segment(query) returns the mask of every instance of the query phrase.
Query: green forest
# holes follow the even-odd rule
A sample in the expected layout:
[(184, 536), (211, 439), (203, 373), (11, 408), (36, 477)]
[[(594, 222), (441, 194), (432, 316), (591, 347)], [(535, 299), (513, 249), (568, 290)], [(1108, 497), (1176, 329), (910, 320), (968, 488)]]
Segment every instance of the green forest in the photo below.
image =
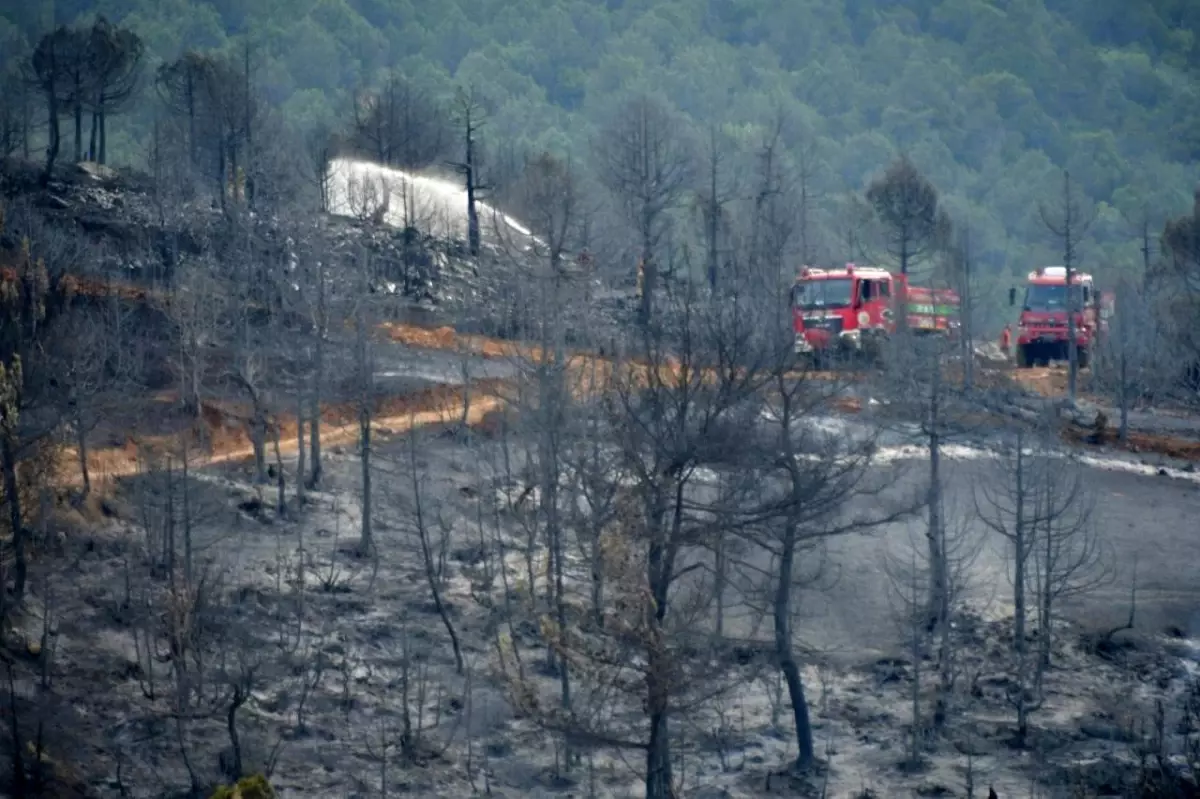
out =
[[(811, 152), (819, 257), (842, 260), (838, 225), (848, 196), (861, 193), (898, 153), (906, 153), (941, 194), (942, 204), (958, 228), (969, 227), (975, 259), (992, 275), (1020, 274), (1037, 264), (1061, 262), (1060, 246), (1048, 231), (1039, 208), (1061, 194), (1063, 168), (1068, 170), (1094, 220), (1080, 246), (1080, 264), (1101, 275), (1141, 266), (1142, 222), (1159, 232), (1167, 218), (1190, 210), (1200, 154), (1199, 4), (1185, 0), (812, 0), (801, 2), (754, 0), (174, 0), (28, 0), (0, 13), (0, 49), (10, 75), (48, 29), (102, 15), (145, 40), (147, 74), (191, 49), (253, 55), (255, 81), (298, 143), (312, 130), (338, 130), (351, 118), (354, 91), (379, 85), (390, 70), (447, 97), (460, 85), (474, 88), (490, 109), (484, 139), (489, 152), (578, 154), (584, 163), (594, 136), (622, 98), (638, 91), (654, 94), (682, 112), (703, 145), (713, 131), (732, 147), (751, 148), (781, 111), (788, 122), (784, 141), (790, 153)], [(153, 80), (145, 80), (145, 102), (112, 120), (108, 149), (111, 163), (144, 165), (152, 123)]]

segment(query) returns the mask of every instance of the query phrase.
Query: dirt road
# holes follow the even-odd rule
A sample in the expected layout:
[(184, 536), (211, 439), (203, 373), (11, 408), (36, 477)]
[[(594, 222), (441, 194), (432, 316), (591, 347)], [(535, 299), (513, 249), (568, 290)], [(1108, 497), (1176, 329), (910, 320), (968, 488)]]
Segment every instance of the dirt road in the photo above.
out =
[[(464, 396), (460, 387), (447, 386), (428, 389), (406, 396), (391, 398), (380, 403), (372, 420), (372, 429), (403, 432), (432, 425), (450, 424), (464, 420)], [(173, 447), (179, 436), (164, 436), (119, 448), (94, 452), (89, 460), (92, 479), (100, 482), (136, 474), (140, 467), (139, 450)], [(334, 446), (357, 440), (360, 430), (358, 421), (344, 421), (355, 416), (352, 408), (327, 408), (321, 438), (323, 446)], [(211, 452), (197, 457), (198, 466), (214, 465), (253, 458), (254, 450), (243, 431), (236, 431)], [(488, 413), (501, 407), (502, 400), (494, 393), (499, 386), (495, 381), (481, 381), (473, 386), (465, 419), (467, 424), (478, 425)], [(299, 445), (294, 416), (281, 419), (280, 453), (285, 459), (295, 457)], [(78, 485), (81, 481), (75, 449), (66, 449), (62, 459), (63, 480), (69, 485)], [(274, 457), (274, 448), (269, 447), (269, 456)]]
[[(1086, 627), (1109, 628), (1122, 624), (1128, 615), (1130, 588), (1137, 566), (1137, 628), (1158, 633), (1170, 627), (1200, 637), (1200, 582), (1195, 578), (1200, 564), (1200, 536), (1195, 521), (1200, 515), (1200, 486), (1196, 482), (1085, 466), (1086, 479), (1098, 498), (1093, 519), (1099, 538), (1108, 549), (1116, 570), (1111, 582), (1062, 604), (1064, 613)], [(817, 587), (802, 593), (797, 632), (805, 643), (834, 657), (859, 662), (866, 656), (886, 654), (903, 646), (894, 590), (884, 569), (885, 552), (907, 561), (911, 546), (923, 546), (923, 517), (906, 524), (892, 525), (867, 535), (848, 536), (829, 542), (829, 563), (840, 564)], [(972, 604), (996, 618), (1011, 613), (1011, 586), (1004, 542), (968, 517), (976, 488), (997, 479), (997, 464), (982, 460), (953, 460), (947, 469), (946, 501), (952, 517), (983, 545), (974, 567), (969, 593)], [(910, 460), (896, 490), (919, 484), (924, 474), (925, 463)], [(744, 605), (740, 610), (748, 632), (752, 612)], [(768, 557), (760, 556), (752, 561), (759, 568), (769, 567)]]

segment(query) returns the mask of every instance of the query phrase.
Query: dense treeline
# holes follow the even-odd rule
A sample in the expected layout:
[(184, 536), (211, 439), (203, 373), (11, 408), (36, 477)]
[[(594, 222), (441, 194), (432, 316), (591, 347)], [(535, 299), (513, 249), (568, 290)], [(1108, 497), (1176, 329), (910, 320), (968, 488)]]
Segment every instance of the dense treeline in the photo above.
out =
[[(971, 229), (974, 257), (985, 273), (1022, 272), (1031, 264), (1059, 261), (1059, 247), (1040, 220), (1038, 202), (1055, 194), (1064, 168), (1070, 169), (1085, 205), (1097, 218), (1080, 250), (1084, 264), (1101, 273), (1141, 263), (1138, 223), (1148, 217), (1156, 229), (1189, 206), (1194, 176), (1186, 167), (1200, 151), (1195, 129), (1200, 10), (1185, 2), (1073, 3), (1036, 0), (883, 3), (643, 2), (408, 3), (397, 0), (328, 0), (300, 3), (219, 1), (158, 3), (28, 3), (0, 18), (0, 40), (10, 76), (52, 24), (77, 22), (98, 13), (142, 37), (148, 76), (192, 50), (221, 53), (247, 74), (293, 137), (293, 151), (314, 132), (338, 131), (360, 115), (363, 91), (388, 86), (388, 74), (400, 75), (415, 109), (429, 98), (451, 98), (455, 87), (470, 86), (490, 112), (484, 137), (494, 175), (525, 152), (591, 152), (590, 145), (628, 94), (651, 91), (681, 112), (699, 142), (714, 141), (750, 156), (781, 111), (787, 122), (782, 141), (792, 162), (811, 155), (813, 257), (840, 261), (845, 255), (846, 201), (903, 150), (940, 191), (946, 212)], [(105, 129), (109, 160), (146, 165), (155, 149), (153, 104), (143, 103)], [(370, 155), (413, 167), (419, 158), (376, 152)], [(30, 116), (13, 91), (9, 117)], [(416, 148), (428, 161), (427, 141)]]

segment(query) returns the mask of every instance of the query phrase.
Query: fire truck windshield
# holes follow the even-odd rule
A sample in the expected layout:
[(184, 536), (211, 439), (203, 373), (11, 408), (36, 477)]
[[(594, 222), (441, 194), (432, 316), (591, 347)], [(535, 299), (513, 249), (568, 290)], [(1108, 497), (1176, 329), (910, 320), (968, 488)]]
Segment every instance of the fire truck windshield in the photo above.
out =
[[(1065, 311), (1067, 295), (1065, 284), (1034, 284), (1027, 287), (1024, 303), (1025, 310), (1040, 311)], [(1080, 288), (1077, 284), (1073, 290), (1075, 307), (1077, 311), (1082, 309), (1082, 296)]]
[(853, 289), (853, 281), (848, 278), (832, 278), (802, 281), (796, 284), (793, 291), (793, 303), (795, 307), (804, 310), (823, 308), (844, 308), (851, 304)]

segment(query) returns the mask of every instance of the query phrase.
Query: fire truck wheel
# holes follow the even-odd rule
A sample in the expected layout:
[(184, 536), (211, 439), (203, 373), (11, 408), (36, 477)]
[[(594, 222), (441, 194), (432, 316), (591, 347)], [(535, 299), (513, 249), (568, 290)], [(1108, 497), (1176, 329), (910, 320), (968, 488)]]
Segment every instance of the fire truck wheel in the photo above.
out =
[(1082, 348), (1077, 348), (1077, 364), (1079, 369), (1083, 369), (1088, 367), (1090, 362), (1089, 354), (1087, 350)]
[(1033, 360), (1027, 347), (1019, 346), (1017, 349), (1017, 366), (1020, 368), (1032, 368), (1033, 364)]

